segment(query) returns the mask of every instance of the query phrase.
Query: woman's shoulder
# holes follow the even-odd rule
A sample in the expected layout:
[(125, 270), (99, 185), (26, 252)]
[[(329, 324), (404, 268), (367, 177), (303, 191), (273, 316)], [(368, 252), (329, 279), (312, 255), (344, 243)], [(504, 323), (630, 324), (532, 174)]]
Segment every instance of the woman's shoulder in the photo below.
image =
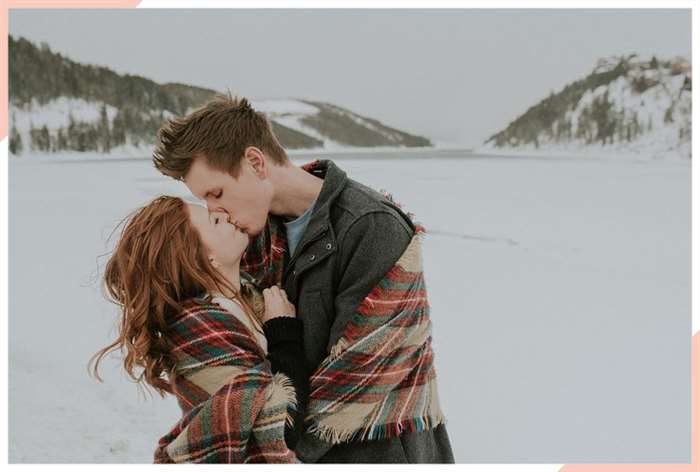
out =
[(178, 362), (184, 362), (184, 366), (189, 368), (193, 362), (198, 366), (213, 365), (230, 362), (239, 357), (247, 359), (250, 355), (257, 356), (263, 355), (253, 334), (247, 326), (234, 314), (209, 299), (191, 299), (183, 303), (180, 315), (170, 326), (168, 337), (172, 347), (172, 352), (182, 358)]
[(181, 308), (179, 312), (170, 323), (171, 332), (175, 335), (179, 334), (188, 337), (199, 334), (203, 331), (212, 333), (219, 332), (235, 332), (241, 334), (246, 334), (247, 328), (240, 320), (237, 312), (242, 309), (234, 303), (229, 306), (222, 306), (221, 300), (208, 296), (202, 296), (189, 299), (181, 303)]
[(203, 295), (188, 299), (180, 303), (181, 308), (176, 317), (175, 322), (183, 322), (190, 318), (207, 317), (221, 317), (227, 315), (231, 316), (226, 309), (214, 301), (214, 297)]

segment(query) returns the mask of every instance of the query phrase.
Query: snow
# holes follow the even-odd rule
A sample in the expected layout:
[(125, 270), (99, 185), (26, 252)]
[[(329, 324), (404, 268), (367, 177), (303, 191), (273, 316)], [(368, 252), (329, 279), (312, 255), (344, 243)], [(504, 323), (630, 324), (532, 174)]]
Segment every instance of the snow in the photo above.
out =
[[(285, 126), (320, 140), (324, 142), (323, 149), (337, 151), (347, 149), (347, 145), (331, 140), (316, 129), (302, 123), (302, 118), (315, 115), (320, 111), (318, 107), (294, 99), (257, 99), (250, 102), (257, 111), (265, 112), (269, 118)], [(347, 110), (332, 105), (328, 105), (334, 112), (347, 117), (362, 126), (379, 133), (394, 141), (400, 141), (401, 137), (399, 133), (392, 133), (381, 129), (371, 122)]]
[[(46, 125), (49, 130), (55, 130), (69, 125), (70, 114), (76, 122), (98, 122), (103, 102), (89, 102), (83, 99), (71, 98), (62, 96), (43, 105), (39, 105), (37, 101), (33, 100), (32, 104), (26, 107), (18, 107), (12, 104), (9, 111), (10, 122), (20, 130), (28, 132), (32, 125), (36, 128), (40, 128)], [(111, 122), (117, 114), (117, 109), (110, 105), (105, 105), (108, 117)]]
[(264, 113), (269, 114), (273, 117), (286, 114), (293, 114), (312, 115), (318, 113), (318, 108), (298, 100), (290, 99), (252, 99), (250, 102), (254, 109)]
[(83, 161), (88, 162), (92, 161), (105, 162), (112, 160), (144, 160), (149, 159), (152, 154), (153, 147), (142, 145), (136, 146), (132, 144), (126, 144), (112, 148), (110, 152), (105, 153), (96, 151), (79, 152), (66, 150), (55, 152), (44, 152), (32, 150), (25, 150), (19, 155), (9, 155), (11, 161), (38, 163), (53, 163)]
[[(439, 152), (423, 150), (397, 164), (401, 154), (388, 153), (380, 160), (367, 153), (336, 162), (349, 176), (377, 189), (387, 189), (429, 229), (424, 244), (425, 276), (432, 309), (434, 350), (440, 397), (457, 462), (683, 462), (690, 447), (686, 432), (690, 401), (687, 379), (689, 353), (690, 287), (690, 161), (684, 160), (617, 159), (470, 155), (445, 160)], [(184, 185), (159, 175), (148, 159), (69, 161), (69, 155), (59, 161), (13, 158), (9, 165), (9, 258), (9, 462), (150, 463), (156, 442), (180, 417), (173, 397), (140, 399), (135, 386), (120, 371), (116, 355), (104, 363), (102, 385), (87, 375), (86, 364), (91, 354), (114, 339), (117, 310), (101, 295), (99, 278), (111, 246), (110, 231), (132, 210), (160, 194), (190, 196)], [(311, 159), (294, 157), (298, 165)]]
[[(31, 162), (37, 163), (42, 162), (64, 162), (87, 161), (109, 162), (116, 160), (149, 160), (154, 148), (145, 145), (135, 146), (131, 144), (114, 147), (108, 154), (96, 151), (86, 152), (63, 151), (54, 153), (26, 150), (20, 156), (10, 155), (10, 159), (14, 161)], [(289, 157), (347, 154), (357, 155), (380, 154), (404, 155), (408, 156), (433, 151), (439, 152), (457, 150), (463, 152), (464, 146), (447, 146), (443, 148), (433, 147), (417, 147), (403, 148), (392, 146), (352, 147), (332, 141), (326, 139), (324, 148), (296, 149), (286, 151)]]
[(691, 142), (682, 143), (678, 148), (671, 146), (667, 148), (660, 147), (653, 139), (645, 138), (631, 145), (618, 143), (605, 145), (599, 143), (586, 145), (580, 142), (562, 143), (550, 143), (545, 146), (536, 147), (532, 144), (500, 148), (490, 144), (477, 146), (472, 150), (476, 154), (499, 156), (528, 157), (549, 157), (555, 159), (561, 159), (582, 158), (591, 160), (620, 161), (673, 161), (690, 163)]
[[(9, 112), (10, 126), (14, 127), (21, 136), (24, 149), (20, 155), (11, 157), (25, 159), (29, 158), (40, 161), (69, 159), (74, 160), (91, 160), (114, 156), (127, 157), (140, 157), (151, 154), (151, 148), (142, 145), (136, 146), (130, 143), (114, 147), (109, 153), (91, 152), (77, 153), (73, 151), (63, 151), (52, 153), (48, 153), (32, 150), (30, 145), (31, 141), (30, 130), (32, 126), (38, 129), (45, 125), (54, 138), (58, 128), (68, 128), (71, 115), (76, 122), (91, 123), (99, 123), (101, 110), (104, 103), (108, 119), (111, 123), (118, 113), (118, 109), (102, 102), (94, 102), (63, 96), (41, 105), (34, 99), (30, 105), (22, 108), (11, 104)], [(164, 118), (169, 118), (175, 115), (166, 109), (163, 113)], [(149, 112), (141, 112), (143, 119), (150, 119)]]
[(285, 116), (280, 116), (274, 117), (274, 121), (282, 125), (295, 130), (322, 141), (323, 143), (323, 149), (336, 150), (349, 147), (346, 145), (342, 144), (330, 139), (314, 128), (306, 125), (300, 120), (306, 115), (289, 115)]

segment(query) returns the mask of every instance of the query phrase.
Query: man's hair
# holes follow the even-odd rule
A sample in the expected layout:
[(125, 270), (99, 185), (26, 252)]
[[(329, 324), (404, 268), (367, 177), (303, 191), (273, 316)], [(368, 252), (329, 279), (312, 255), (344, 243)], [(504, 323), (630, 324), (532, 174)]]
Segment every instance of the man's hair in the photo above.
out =
[(156, 146), (153, 155), (154, 166), (162, 173), (178, 180), (183, 180), (190, 168), (194, 159), (203, 156), (211, 167), (228, 173), (238, 178), (241, 160), (247, 147), (256, 146), (276, 163), (283, 164), (289, 162), (285, 151), (272, 131), (270, 123), (263, 113), (254, 110), (246, 98), (232, 98), (230, 94), (217, 96), (187, 116), (171, 118), (158, 130)]

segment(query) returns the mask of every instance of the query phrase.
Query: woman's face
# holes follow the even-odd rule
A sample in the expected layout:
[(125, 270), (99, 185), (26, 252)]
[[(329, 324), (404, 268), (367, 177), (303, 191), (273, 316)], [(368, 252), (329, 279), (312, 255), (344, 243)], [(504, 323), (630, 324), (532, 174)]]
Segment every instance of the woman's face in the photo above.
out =
[(238, 264), (249, 242), (249, 237), (229, 221), (228, 214), (221, 212), (215, 212), (209, 213), (205, 207), (194, 204), (187, 204), (191, 223), (199, 234), (208, 253), (208, 257), (213, 260), (215, 266), (219, 265), (229, 267)]

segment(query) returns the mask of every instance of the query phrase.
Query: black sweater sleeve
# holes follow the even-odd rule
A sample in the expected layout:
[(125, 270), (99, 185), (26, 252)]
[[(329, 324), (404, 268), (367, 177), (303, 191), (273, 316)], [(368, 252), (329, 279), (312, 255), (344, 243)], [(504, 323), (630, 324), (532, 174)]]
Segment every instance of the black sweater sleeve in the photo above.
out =
[(268, 343), (268, 358), (271, 364), (272, 373), (282, 372), (292, 381), (296, 394), (298, 407), (294, 415), (294, 425), (291, 429), (287, 424), (285, 428), (285, 439), (288, 447), (294, 451), (297, 442), (304, 430), (303, 423), (307, 403), (309, 378), (310, 374), (307, 370), (302, 340), (303, 327), (301, 319), (283, 316), (273, 318), (264, 323), (263, 327)]

